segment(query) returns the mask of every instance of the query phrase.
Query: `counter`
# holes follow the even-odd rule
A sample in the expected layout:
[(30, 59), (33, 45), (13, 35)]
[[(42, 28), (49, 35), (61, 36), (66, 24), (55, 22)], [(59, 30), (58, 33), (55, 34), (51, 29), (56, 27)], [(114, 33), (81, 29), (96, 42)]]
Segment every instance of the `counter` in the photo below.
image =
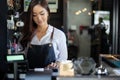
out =
[[(25, 80), (120, 80), (120, 79), (119, 75), (117, 75), (111, 70), (113, 69), (109, 69), (109, 75), (93, 75), (95, 74), (89, 75), (78, 75), (80, 74), (73, 76), (60, 76), (59, 77), (58, 72), (52, 72), (48, 70), (41, 72), (28, 72), (28, 74), (26, 74)], [(118, 70), (120, 70), (119, 68)]]
[[(74, 76), (59, 76), (57, 71), (47, 70), (34, 71), (32, 70), (28, 71), (25, 73), (21, 73), (19, 74), (19, 78), (22, 80), (120, 80), (120, 68), (114, 68), (110, 66), (104, 62), (102, 62), (102, 65), (107, 69), (108, 73), (108, 75), (95, 75), (94, 72), (90, 75), (83, 75), (77, 74)], [(14, 75), (11, 76), (13, 77), (9, 76), (12, 74), (8, 74), (8, 78), (14, 78)]]

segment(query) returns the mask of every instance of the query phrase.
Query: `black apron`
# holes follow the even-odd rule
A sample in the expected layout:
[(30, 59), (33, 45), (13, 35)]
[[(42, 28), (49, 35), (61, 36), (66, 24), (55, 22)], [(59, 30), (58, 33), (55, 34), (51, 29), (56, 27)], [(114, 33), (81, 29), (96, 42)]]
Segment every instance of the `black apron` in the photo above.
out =
[[(40, 68), (44, 68), (45, 67), (52, 62), (56, 62), (54, 61), (56, 60), (54, 51), (53, 47), (52, 42), (47, 44), (41, 45), (32, 45), (31, 43), (28, 49), (27, 56), (29, 69)], [(53, 37), (54, 27), (53, 30), (51, 34), (51, 35), (50, 39), (51, 37), (51, 42)]]

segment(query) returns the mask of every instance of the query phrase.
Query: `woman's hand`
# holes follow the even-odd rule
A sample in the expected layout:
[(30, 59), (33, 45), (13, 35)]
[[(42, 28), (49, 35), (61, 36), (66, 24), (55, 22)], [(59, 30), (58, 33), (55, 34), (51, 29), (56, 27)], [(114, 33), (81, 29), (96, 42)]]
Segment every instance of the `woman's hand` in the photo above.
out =
[(54, 69), (59, 68), (59, 62), (57, 61), (58, 62), (53, 62), (46, 67), (46, 68), (50, 69)]

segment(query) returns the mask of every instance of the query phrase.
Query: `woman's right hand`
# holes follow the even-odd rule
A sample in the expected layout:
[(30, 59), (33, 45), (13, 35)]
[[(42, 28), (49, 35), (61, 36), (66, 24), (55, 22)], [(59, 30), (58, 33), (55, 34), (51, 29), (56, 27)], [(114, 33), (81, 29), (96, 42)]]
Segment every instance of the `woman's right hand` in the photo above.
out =
[(57, 62), (53, 62), (46, 67), (48, 69), (54, 69), (59, 68), (59, 61), (55, 61)]

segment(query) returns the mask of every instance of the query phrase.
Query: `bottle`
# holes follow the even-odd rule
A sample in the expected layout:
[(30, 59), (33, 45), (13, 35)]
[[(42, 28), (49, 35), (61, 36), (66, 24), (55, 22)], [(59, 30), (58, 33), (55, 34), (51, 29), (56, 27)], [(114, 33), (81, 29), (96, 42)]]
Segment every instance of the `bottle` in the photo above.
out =
[(7, 47), (8, 54), (11, 54), (11, 47), (12, 45), (10, 40), (8, 40)]
[(17, 44), (15, 38), (14, 41), (13, 45), (14, 49), (14, 52), (17, 53), (18, 51), (18, 49)]
[(15, 27), (14, 22), (13, 15), (11, 15), (10, 25), (10, 29), (12, 29), (12, 31)]

